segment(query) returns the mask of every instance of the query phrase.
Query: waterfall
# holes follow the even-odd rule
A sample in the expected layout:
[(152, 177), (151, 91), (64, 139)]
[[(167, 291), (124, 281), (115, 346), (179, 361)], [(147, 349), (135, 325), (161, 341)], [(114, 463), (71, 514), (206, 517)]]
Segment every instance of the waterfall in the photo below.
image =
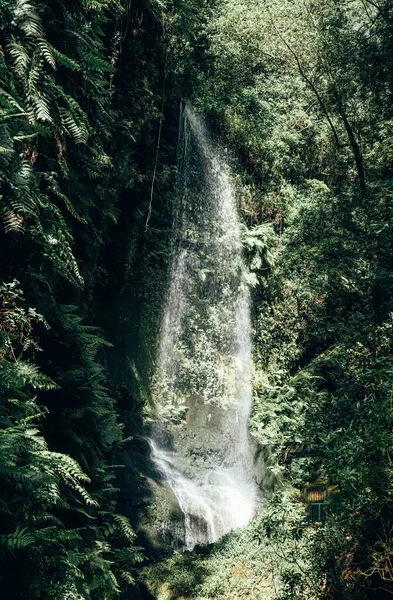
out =
[(255, 513), (256, 489), (253, 479), (253, 459), (248, 436), (248, 420), (251, 407), (251, 386), (250, 375), (251, 353), (249, 293), (242, 256), (241, 233), (230, 170), (210, 139), (203, 122), (187, 105), (182, 112), (179, 139), (179, 174), (177, 207), (174, 222), (171, 275), (164, 311), (156, 368), (152, 388), (158, 421), (150, 442), (152, 459), (175, 495), (184, 517), (185, 536), (184, 547), (190, 550), (196, 545), (213, 542), (232, 529), (245, 525)]

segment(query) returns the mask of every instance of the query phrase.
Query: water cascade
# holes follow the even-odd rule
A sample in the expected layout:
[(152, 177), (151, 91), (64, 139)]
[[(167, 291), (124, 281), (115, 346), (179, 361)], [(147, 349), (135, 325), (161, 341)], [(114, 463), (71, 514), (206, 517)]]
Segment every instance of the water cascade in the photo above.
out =
[(165, 306), (156, 369), (152, 389), (159, 420), (150, 442), (152, 459), (175, 495), (184, 517), (184, 547), (190, 550), (196, 545), (213, 542), (232, 529), (245, 525), (255, 513), (256, 487), (253, 480), (253, 459), (248, 436), (248, 419), (251, 407), (250, 361), (251, 355), (249, 293), (245, 268), (242, 257), (241, 232), (229, 169), (212, 142), (201, 119), (187, 105), (182, 112), (180, 131), (178, 202), (174, 224), (172, 265), (169, 288)]

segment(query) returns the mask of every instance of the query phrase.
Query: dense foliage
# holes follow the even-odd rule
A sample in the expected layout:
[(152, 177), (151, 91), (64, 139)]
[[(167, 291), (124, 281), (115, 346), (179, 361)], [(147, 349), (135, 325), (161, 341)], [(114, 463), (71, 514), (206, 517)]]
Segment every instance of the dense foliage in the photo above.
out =
[[(166, 275), (159, 270), (166, 262), (165, 250), (176, 157), (175, 150), (178, 105), (186, 80), (183, 74), (192, 56), (191, 38), (200, 18), (192, 2), (81, 0), (42, 1), (6, 0), (0, 4), (0, 176), (1, 193), (0, 260), (0, 382), (1, 458), (0, 513), (1, 595), (14, 598), (97, 598), (111, 598), (134, 579), (134, 568), (142, 558), (129, 520), (117, 511), (113, 452), (119, 453), (128, 433), (119, 420), (118, 402), (130, 408), (133, 401), (109, 367), (103, 368), (105, 346), (111, 363), (109, 346), (96, 324), (106, 325), (118, 296), (128, 293), (147, 315), (143, 322), (146, 339), (139, 343), (144, 372), (148, 373), (152, 350), (157, 312)], [(148, 375), (140, 376), (140, 398)], [(112, 313), (112, 325), (120, 318)]]
[(391, 152), (393, 73), (390, 57), (393, 37), (393, 5), (388, 1), (237, 1), (225, 0), (207, 28), (210, 61), (199, 100), (211, 119), (240, 155), (240, 165), (245, 171), (240, 187), (242, 211), (249, 229), (244, 242), (254, 283), (255, 313), (255, 397), (252, 427), (254, 438), (271, 453), (271, 468), (277, 476), (277, 493), (257, 530), (282, 545), (282, 534), (293, 538), (294, 555), (298, 538), (306, 534), (300, 512), (296, 528), (291, 521), (292, 508), (299, 504), (301, 491), (313, 482), (328, 482), (335, 490), (330, 499), (330, 517), (303, 553), (312, 582), (290, 560), (279, 598), (325, 598), (380, 597), (393, 591), (391, 560), (392, 525), (391, 410), (392, 318), (392, 156)]
[[(236, 157), (237, 185), (244, 228), (244, 246), (254, 297), (254, 402), (252, 434), (276, 478), (275, 492), (261, 513), (245, 531), (228, 536), (204, 554), (176, 555), (144, 574), (158, 597), (314, 599), (384, 598), (393, 594), (392, 544), (393, 528), (392, 494), (393, 240), (392, 222), (393, 100), (393, 7), (390, 0), (73, 0), (2, 0), (0, 12), (0, 590), (7, 598), (110, 599), (135, 580), (135, 570), (142, 557), (131, 522), (119, 511), (113, 456), (121, 456), (130, 434), (142, 431), (142, 413), (148, 417), (149, 379), (166, 279), (169, 233), (175, 188), (178, 105), (182, 96), (190, 96)], [(309, 526), (301, 490), (316, 481), (331, 485), (329, 515), (322, 525)]]

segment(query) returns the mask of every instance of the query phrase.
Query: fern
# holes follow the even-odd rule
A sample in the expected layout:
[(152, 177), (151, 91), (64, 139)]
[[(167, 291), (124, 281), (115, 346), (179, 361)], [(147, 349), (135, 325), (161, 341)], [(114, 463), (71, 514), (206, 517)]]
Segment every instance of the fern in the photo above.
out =
[[(16, 281), (0, 286), (0, 503), (2, 527), (0, 542), (2, 555), (18, 562), (23, 575), (24, 595), (34, 600), (44, 595), (49, 600), (64, 600), (94, 597), (112, 599), (118, 593), (120, 584), (133, 582), (131, 565), (139, 560), (132, 545), (136, 537), (128, 520), (120, 515), (112, 516), (116, 506), (113, 473), (108, 457), (122, 436), (103, 368), (97, 357), (100, 347), (109, 345), (84, 317), (84, 306), (92, 290), (90, 280), (107, 277), (99, 259), (107, 234), (108, 221), (118, 219), (118, 191), (130, 177), (129, 123), (138, 122), (113, 102), (115, 64), (122, 38), (120, 18), (127, 13), (118, 3), (87, 0), (79, 4), (40, 2), (33, 0), (7, 0), (0, 8), (2, 43), (0, 55), (0, 215), (5, 228), (4, 247), (39, 310), (27, 305)], [(60, 304), (70, 298), (75, 307)], [(88, 283), (84, 292), (83, 265)], [(11, 268), (3, 264), (4, 275)], [(50, 445), (44, 435), (50, 431)], [(35, 360), (39, 352), (41, 368)]]
[(26, 36), (31, 37), (41, 37), (43, 34), (43, 29), (41, 20), (29, 0), (15, 0), (14, 17), (16, 23)]
[(135, 584), (135, 577), (128, 571), (120, 570), (120, 575), (121, 579), (127, 583), (127, 584), (131, 585)]
[(51, 123), (52, 119), (51, 115), (48, 101), (37, 92), (37, 95), (32, 98), (32, 102), (34, 109), (34, 115), (36, 120), (44, 123), (46, 122)]
[(90, 70), (101, 73), (113, 73), (113, 66), (106, 61), (96, 55), (89, 53), (84, 53), (83, 56), (83, 60), (84, 62)]
[(0, 372), (0, 383), (5, 389), (18, 388), (29, 386), (35, 390), (52, 390), (57, 389), (58, 386), (48, 377), (40, 372), (38, 366), (27, 361), (17, 360), (13, 363), (3, 362), (1, 371)]
[(35, 534), (35, 541), (43, 541), (47, 543), (59, 542), (64, 543), (68, 543), (73, 541), (82, 540), (82, 536), (80, 534), (77, 530), (66, 530), (60, 521), (57, 526), (48, 527), (39, 529)]
[(81, 68), (79, 64), (74, 60), (64, 54), (57, 49), (53, 47), (53, 52), (55, 60), (72, 71), (80, 71)]
[(132, 543), (135, 539), (136, 535), (132, 528), (128, 519), (124, 515), (114, 514), (113, 518), (116, 523), (123, 538), (127, 541)]
[(24, 225), (24, 221), (23, 217), (19, 214), (14, 212), (14, 211), (7, 207), (3, 207), (0, 213), (3, 223), (4, 229), (6, 233), (15, 232), (22, 232), (25, 230)]
[(87, 220), (79, 215), (69, 199), (60, 189), (58, 183), (55, 178), (56, 174), (54, 173), (48, 173), (43, 176), (48, 182), (48, 188), (55, 196), (63, 201), (65, 206), (72, 216), (76, 219), (81, 223), (86, 224)]
[(18, 114), (25, 115), (26, 113), (16, 98), (1, 87), (0, 88), (0, 102), (1, 102), (7, 106), (11, 106), (16, 109), (18, 110)]
[(63, 108), (59, 108), (59, 112), (61, 116), (61, 120), (62, 124), (65, 129), (74, 139), (75, 143), (86, 144), (88, 140), (88, 132), (86, 127), (84, 123), (79, 120), (71, 111)]
[(84, 281), (80, 273), (78, 264), (75, 258), (70, 245), (64, 233), (60, 231), (53, 231), (45, 234), (46, 248), (45, 255), (49, 257), (54, 268), (60, 275), (72, 283), (79, 287), (83, 287)]
[(0, 544), (11, 550), (18, 550), (26, 547), (34, 543), (35, 539), (33, 535), (25, 528), (17, 527), (13, 533), (6, 535), (0, 535)]
[(42, 39), (38, 41), (38, 45), (42, 56), (46, 61), (48, 64), (52, 69), (56, 69), (56, 67), (55, 52), (53, 48), (45, 39)]
[(39, 132), (35, 132), (30, 134), (17, 135), (13, 136), (13, 140), (17, 142), (31, 140), (37, 137), (38, 133)]
[(22, 44), (17, 42), (14, 40), (8, 44), (7, 49), (9, 53), (13, 60), (15, 72), (16, 72), (17, 76), (22, 77), (26, 74), (29, 65), (31, 61), (31, 58), (28, 53), (26, 49)]

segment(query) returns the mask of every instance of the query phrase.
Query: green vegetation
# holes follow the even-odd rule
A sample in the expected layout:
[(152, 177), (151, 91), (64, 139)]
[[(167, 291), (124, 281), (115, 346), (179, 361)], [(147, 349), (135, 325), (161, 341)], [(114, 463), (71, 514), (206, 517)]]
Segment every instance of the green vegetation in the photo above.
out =
[[(157, 598), (293, 600), (298, 599), (379, 599), (393, 595), (392, 423), (393, 321), (393, 143), (393, 6), (390, 0), (123, 0), (3, 0), (0, 5), (0, 586), (3, 597), (19, 599), (102, 600), (116, 597), (125, 587), (132, 595), (138, 568), (145, 561), (142, 579)], [(244, 247), (253, 291), (254, 345), (254, 402), (251, 431), (260, 451), (268, 455), (275, 489), (256, 519), (244, 530), (228, 535), (212, 547), (151, 564), (149, 544), (137, 539), (138, 519), (127, 503), (136, 490), (125, 488), (117, 466), (133, 447), (129, 436), (144, 433), (151, 416), (149, 387), (167, 275), (168, 249), (175, 192), (178, 109), (181, 97), (191, 97), (217, 135), (230, 147), (236, 169), (239, 203), (244, 224)], [(308, 524), (300, 491), (318, 480), (335, 485), (328, 516), (322, 524)]]
[[(0, 4), (0, 179), (1, 190), (0, 265), (0, 367), (1, 473), (0, 512), (1, 596), (12, 598), (107, 599), (117, 596), (121, 589), (134, 581), (135, 569), (143, 555), (135, 542), (135, 534), (127, 518), (118, 512), (113, 457), (129, 435), (133, 416), (140, 421), (140, 403), (148, 375), (165, 279), (166, 249), (175, 166), (176, 122), (185, 69), (192, 53), (188, 40), (199, 18), (190, 2), (163, 5), (159, 0), (120, 3), (112, 0), (41, 2), (25, 0), (6, 0)], [(103, 325), (110, 336), (120, 316), (113, 315), (110, 328), (107, 317), (120, 294), (132, 295), (140, 313), (147, 312), (140, 331), (150, 333), (140, 344), (143, 356), (138, 397), (133, 398), (109, 363), (112, 354), (97, 325)], [(145, 233), (155, 163), (160, 167), (160, 179), (156, 181), (149, 227)], [(126, 429), (119, 420), (119, 403), (129, 409)], [(169, 121), (158, 152), (156, 146), (164, 115)]]
[[(254, 280), (255, 316), (255, 397), (251, 431), (259, 444), (269, 449), (278, 489), (299, 490), (318, 479), (338, 486), (332, 498), (329, 518), (308, 545), (306, 572), (311, 582), (295, 568), (300, 581), (281, 579), (285, 586), (278, 598), (377, 598), (393, 590), (391, 559), (392, 490), (391, 445), (392, 277), (391, 174), (392, 65), (388, 57), (392, 42), (393, 8), (390, 2), (249, 1), (231, 2), (224, 1), (207, 27), (209, 64), (198, 101), (221, 132), (234, 145), (243, 168), (241, 206), (247, 227), (246, 250)], [(273, 541), (293, 507), (293, 495), (281, 492), (271, 500), (275, 517), (261, 527)]]

